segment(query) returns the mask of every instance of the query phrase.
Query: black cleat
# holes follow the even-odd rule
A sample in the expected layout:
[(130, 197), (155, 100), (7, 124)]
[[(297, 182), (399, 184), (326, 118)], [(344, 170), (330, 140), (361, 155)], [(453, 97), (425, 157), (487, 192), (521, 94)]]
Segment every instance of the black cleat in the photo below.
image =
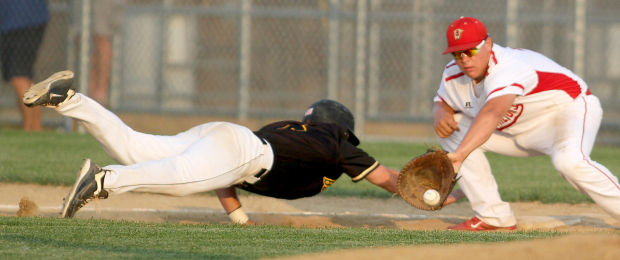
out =
[(74, 72), (68, 70), (55, 73), (43, 81), (31, 86), (25, 93), (22, 100), (25, 105), (31, 107), (39, 105), (54, 107), (63, 102), (75, 94), (73, 87)]
[(72, 189), (65, 199), (61, 213), (61, 217), (66, 218), (72, 218), (77, 211), (89, 201), (96, 198), (102, 198), (104, 199), (108, 197), (108, 192), (103, 189), (103, 183), (106, 171), (102, 169), (91, 161), (90, 159), (86, 159), (78, 173), (77, 180)]

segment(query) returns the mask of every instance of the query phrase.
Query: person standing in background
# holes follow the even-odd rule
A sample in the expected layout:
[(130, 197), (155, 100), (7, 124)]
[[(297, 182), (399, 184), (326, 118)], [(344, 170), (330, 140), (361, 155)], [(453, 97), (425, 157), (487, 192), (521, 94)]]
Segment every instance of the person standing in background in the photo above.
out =
[(93, 25), (95, 50), (92, 56), (89, 89), (89, 95), (100, 103), (105, 106), (109, 106), (108, 93), (113, 56), (113, 37), (119, 30), (122, 20), (123, 10), (126, 0), (93, 0)]
[(49, 18), (48, 4), (46, 0), (0, 0), (0, 63), (3, 79), (11, 84), (15, 90), (18, 100), (17, 105), (19, 108), (22, 118), (23, 129), (26, 131), (38, 131), (42, 130), (41, 116), (41, 109), (37, 107), (33, 108), (28, 108), (21, 102), (21, 98), (29, 87), (32, 85), (33, 71), (33, 66), (37, 56)]

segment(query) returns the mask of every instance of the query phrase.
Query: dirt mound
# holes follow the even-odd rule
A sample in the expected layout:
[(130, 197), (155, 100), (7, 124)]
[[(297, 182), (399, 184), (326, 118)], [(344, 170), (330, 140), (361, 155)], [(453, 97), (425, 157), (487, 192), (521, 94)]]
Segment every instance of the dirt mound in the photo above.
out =
[(36, 203), (32, 201), (27, 197), (22, 197), (20, 201), (19, 202), (19, 209), (17, 212), (17, 216), (23, 217), (28, 216), (37, 216), (39, 213), (39, 209)]

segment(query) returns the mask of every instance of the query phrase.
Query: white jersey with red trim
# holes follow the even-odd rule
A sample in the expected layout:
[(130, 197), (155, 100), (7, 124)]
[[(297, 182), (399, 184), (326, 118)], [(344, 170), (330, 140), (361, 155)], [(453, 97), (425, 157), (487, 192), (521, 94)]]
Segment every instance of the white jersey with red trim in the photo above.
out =
[(544, 120), (545, 116), (550, 109), (560, 109), (560, 104), (571, 102), (578, 96), (589, 94), (588, 88), (585, 82), (574, 73), (541, 54), (530, 50), (509, 48), (494, 44), (491, 53), (488, 70), (485, 79), (477, 84), (470, 78), (464, 74), (453, 60), (446, 66), (440, 86), (434, 101), (445, 101), (453, 110), (461, 112), (474, 119), (487, 101), (496, 97), (508, 94), (516, 94), (517, 96), (512, 107), (496, 129), (511, 134), (517, 134), (535, 128), (537, 120)]

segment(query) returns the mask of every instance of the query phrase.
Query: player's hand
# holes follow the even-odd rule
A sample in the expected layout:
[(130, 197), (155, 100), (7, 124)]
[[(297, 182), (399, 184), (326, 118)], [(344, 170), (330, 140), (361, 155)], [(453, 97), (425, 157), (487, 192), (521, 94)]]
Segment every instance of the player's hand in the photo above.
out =
[(250, 219), (251, 220), (249, 220), (245, 223), (241, 225), (243, 226), (255, 226), (257, 225), (254, 221)]
[(465, 197), (465, 196), (464, 192), (460, 189), (457, 189), (455, 190), (449, 194), (446, 200), (443, 205), (445, 206), (456, 202)]
[(461, 158), (458, 154), (454, 153), (449, 153), (447, 154), (448, 158), (452, 161), (454, 171), (457, 173), (458, 173), (463, 162), (464, 158)]
[(448, 110), (442, 105), (436, 104), (433, 110), (433, 114), (434, 128), (439, 137), (444, 138), (448, 137), (455, 131), (459, 131), (458, 125), (454, 118), (454, 113), (452, 110)]

